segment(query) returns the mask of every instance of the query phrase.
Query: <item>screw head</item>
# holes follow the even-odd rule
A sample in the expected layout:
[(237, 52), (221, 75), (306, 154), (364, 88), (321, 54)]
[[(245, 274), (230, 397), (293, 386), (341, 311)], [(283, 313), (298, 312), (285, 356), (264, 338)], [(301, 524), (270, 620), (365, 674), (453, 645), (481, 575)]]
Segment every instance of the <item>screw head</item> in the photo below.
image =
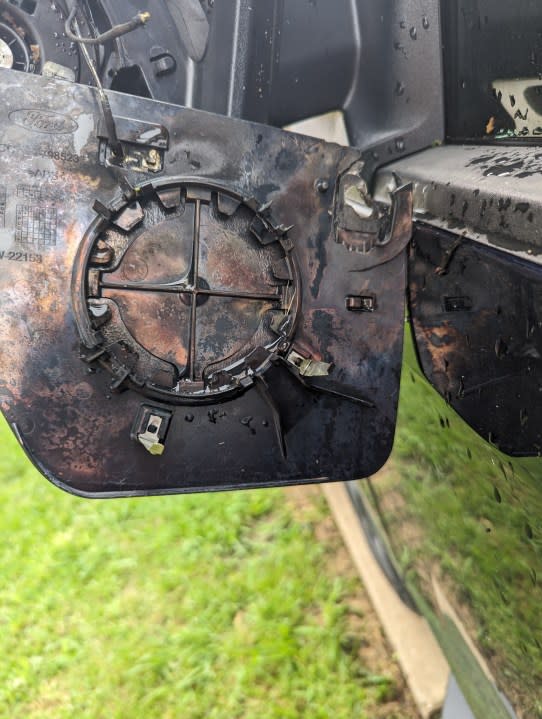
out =
[(318, 179), (316, 183), (316, 188), (320, 193), (325, 194), (329, 189), (329, 183), (327, 180), (323, 179)]

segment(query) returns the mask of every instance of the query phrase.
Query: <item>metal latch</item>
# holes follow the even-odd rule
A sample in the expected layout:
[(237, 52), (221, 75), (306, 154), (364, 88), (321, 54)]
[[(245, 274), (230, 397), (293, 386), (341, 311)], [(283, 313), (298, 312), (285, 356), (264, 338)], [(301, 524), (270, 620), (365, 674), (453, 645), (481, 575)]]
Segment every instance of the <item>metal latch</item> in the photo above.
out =
[(293, 349), (286, 358), (287, 362), (294, 366), (302, 377), (325, 377), (329, 375), (332, 368), (332, 364), (314, 360), (314, 359), (304, 357)]
[(413, 235), (413, 187), (411, 183), (402, 185), (395, 179), (389, 189), (390, 205), (375, 201), (369, 191), (366, 181), (362, 177), (363, 163), (358, 162), (341, 177), (335, 221), (336, 227), (336, 241), (359, 255), (357, 271), (364, 271), (388, 262), (393, 259), (404, 250)]

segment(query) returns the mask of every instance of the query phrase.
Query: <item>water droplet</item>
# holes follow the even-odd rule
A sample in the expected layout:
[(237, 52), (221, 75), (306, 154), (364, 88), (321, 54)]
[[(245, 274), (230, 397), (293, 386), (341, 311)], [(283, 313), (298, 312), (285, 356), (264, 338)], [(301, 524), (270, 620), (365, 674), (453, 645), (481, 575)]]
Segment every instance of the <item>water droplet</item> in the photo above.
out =
[(399, 81), (398, 81), (395, 88), (395, 94), (399, 96), (403, 95), (405, 91), (405, 86), (403, 82)]
[(397, 139), (395, 143), (396, 149), (401, 152), (405, 149), (405, 144), (403, 139)]
[(525, 533), (528, 539), (532, 540), (534, 536), (533, 530), (532, 529), (529, 523), (526, 523), (525, 528)]
[(417, 40), (417, 30), (414, 26), (410, 28), (410, 36), (412, 39), (413, 40)]
[(423, 16), (422, 23), (424, 29), (427, 30), (429, 29), (430, 25), (430, 24), (429, 20), (427, 16)]
[(496, 487), (494, 487), (494, 496), (497, 503), (501, 504), (502, 502), (502, 497), (498, 488)]
[(195, 418), (193, 414), (187, 414), (185, 417), (185, 421), (189, 423), (191, 423), (193, 422)]

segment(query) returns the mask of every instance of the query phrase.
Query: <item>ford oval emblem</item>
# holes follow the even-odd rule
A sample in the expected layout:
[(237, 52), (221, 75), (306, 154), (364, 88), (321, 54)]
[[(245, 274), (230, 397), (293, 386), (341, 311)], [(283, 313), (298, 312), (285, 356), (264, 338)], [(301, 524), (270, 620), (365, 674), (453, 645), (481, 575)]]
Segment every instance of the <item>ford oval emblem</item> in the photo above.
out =
[(36, 108), (38, 109), (21, 109), (12, 111), (9, 115), (10, 120), (15, 124), (29, 131), (53, 135), (66, 134), (73, 134), (78, 128), (77, 122), (68, 116), (53, 111)]

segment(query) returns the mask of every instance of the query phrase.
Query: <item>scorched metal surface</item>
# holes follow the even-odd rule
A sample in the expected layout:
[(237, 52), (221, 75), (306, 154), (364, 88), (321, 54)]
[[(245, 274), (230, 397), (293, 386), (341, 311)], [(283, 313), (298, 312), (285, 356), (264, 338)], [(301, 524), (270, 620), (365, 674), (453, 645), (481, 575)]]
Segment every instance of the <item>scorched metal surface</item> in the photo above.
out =
[(65, 489), (88, 497), (180, 492), (352, 478), (372, 474), (387, 460), (393, 441), (402, 351), (406, 253), (364, 272), (361, 255), (345, 246), (345, 230), (336, 217), (341, 177), (360, 160), (359, 152), (262, 126), (112, 93), (110, 99), (124, 153), (123, 167), (114, 167), (94, 89), (1, 70), (0, 163), (0, 398), (2, 410), (30, 457), (50, 480)]

